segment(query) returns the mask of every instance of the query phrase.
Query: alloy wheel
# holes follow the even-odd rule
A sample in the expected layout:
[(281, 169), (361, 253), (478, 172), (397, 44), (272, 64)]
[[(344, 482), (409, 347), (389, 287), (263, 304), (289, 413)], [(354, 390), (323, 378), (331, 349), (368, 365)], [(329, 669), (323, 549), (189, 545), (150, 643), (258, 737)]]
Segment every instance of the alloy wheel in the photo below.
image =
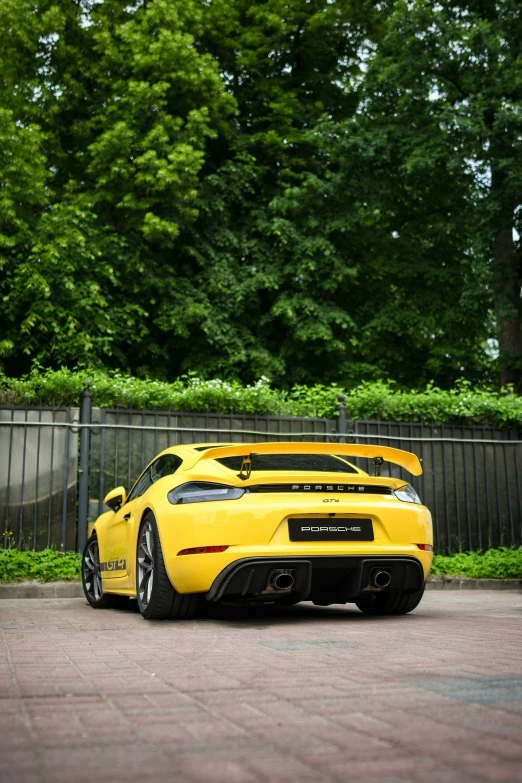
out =
[(154, 535), (154, 531), (151, 522), (146, 521), (141, 528), (138, 546), (137, 570), (138, 598), (141, 610), (146, 609), (150, 601), (151, 597), (154, 577), (154, 556), (155, 552)]
[(103, 595), (101, 576), (101, 570), (99, 558), (99, 550), (97, 540), (93, 539), (88, 545), (85, 551), (83, 565), (83, 572), (85, 589), (90, 599), (95, 602), (100, 601)]

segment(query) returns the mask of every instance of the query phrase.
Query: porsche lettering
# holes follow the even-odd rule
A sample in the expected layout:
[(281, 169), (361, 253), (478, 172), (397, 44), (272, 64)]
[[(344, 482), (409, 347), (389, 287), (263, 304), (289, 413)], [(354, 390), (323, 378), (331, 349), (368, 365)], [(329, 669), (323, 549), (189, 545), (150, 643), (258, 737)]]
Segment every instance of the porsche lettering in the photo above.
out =
[[(297, 485), (295, 484), (291, 486), (293, 491), (324, 491), (329, 492), (334, 491), (338, 491), (342, 492), (346, 490), (349, 491), (355, 491), (355, 486), (333, 485), (314, 485), (312, 488), (312, 485)], [(358, 491), (365, 491), (366, 487), (358, 487)]]
[(346, 526), (305, 526), (301, 527), (301, 532), (361, 532), (361, 526), (354, 526), (350, 527)]

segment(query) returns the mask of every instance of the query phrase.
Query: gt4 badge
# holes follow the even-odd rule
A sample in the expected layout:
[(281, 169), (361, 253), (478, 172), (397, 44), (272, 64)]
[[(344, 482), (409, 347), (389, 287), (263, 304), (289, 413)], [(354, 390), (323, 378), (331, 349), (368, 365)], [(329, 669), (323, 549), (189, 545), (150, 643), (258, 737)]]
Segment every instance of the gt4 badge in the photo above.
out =
[(118, 559), (114, 559), (104, 562), (100, 563), (100, 569), (102, 572), (107, 571), (117, 571), (126, 570), (126, 558), (120, 558)]

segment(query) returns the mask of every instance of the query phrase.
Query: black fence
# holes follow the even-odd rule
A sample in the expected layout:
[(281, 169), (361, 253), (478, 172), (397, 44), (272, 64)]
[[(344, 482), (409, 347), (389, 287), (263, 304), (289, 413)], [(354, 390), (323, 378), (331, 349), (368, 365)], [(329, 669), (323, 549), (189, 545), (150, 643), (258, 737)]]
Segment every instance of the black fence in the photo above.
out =
[[(416, 452), (423, 463), (423, 476), (415, 477), (389, 463), (383, 466), (382, 475), (393, 475), (411, 482), (433, 514), (436, 551), (443, 552), (521, 544), (522, 524), (522, 440), (519, 432), (478, 426), (443, 426), (410, 422), (347, 421), (342, 401), (337, 419), (275, 416), (257, 416), (244, 413), (223, 414), (93, 408), (90, 393), (85, 390), (80, 408), (0, 407), (0, 533), (4, 533), (4, 542), (37, 549), (49, 546), (64, 549), (81, 548), (85, 540), (88, 520), (94, 520), (103, 510), (103, 498), (110, 489), (123, 484), (128, 490), (148, 462), (160, 451), (176, 444), (204, 442), (318, 441), (335, 442), (376, 443)], [(367, 460), (355, 460), (361, 468), (371, 470)]]
[(4, 534), (4, 543), (15, 542), (18, 546), (30, 549), (40, 549), (50, 546), (69, 550), (76, 547), (79, 428), (73, 424), (78, 422), (78, 408), (20, 407), (4, 408), (0, 409), (0, 534)]
[(449, 552), (470, 549), (484, 549), (493, 546), (517, 546), (521, 544), (522, 526), (522, 443), (520, 433), (513, 430), (498, 430), (491, 427), (456, 425), (429, 425), (414, 423), (371, 421), (353, 421), (353, 442), (368, 442), (391, 446), (417, 453), (422, 463), (423, 475), (414, 478), (405, 471), (389, 463), (382, 473), (403, 478), (414, 486), (423, 501), (431, 510), (434, 522), (434, 545), (438, 552)]

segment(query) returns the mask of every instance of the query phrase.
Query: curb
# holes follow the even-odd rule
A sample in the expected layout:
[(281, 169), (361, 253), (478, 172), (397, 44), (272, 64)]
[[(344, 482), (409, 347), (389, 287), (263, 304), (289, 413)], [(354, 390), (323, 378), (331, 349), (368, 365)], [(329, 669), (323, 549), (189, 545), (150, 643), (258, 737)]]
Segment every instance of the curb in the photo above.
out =
[[(42, 583), (34, 581), (12, 584), (0, 585), (0, 599), (37, 599), (60, 598), (64, 599), (77, 598), (83, 598), (84, 594), (81, 582), (69, 581)], [(440, 578), (427, 579), (426, 590), (498, 590), (522, 592), (522, 579), (476, 579)]]
[(426, 590), (506, 590), (518, 592), (522, 591), (522, 579), (481, 579), (441, 577), (428, 578), (426, 585)]
[(65, 598), (79, 598), (84, 596), (81, 582), (73, 581), (67, 581), (44, 583), (40, 583), (35, 581), (0, 585), (0, 599)]

